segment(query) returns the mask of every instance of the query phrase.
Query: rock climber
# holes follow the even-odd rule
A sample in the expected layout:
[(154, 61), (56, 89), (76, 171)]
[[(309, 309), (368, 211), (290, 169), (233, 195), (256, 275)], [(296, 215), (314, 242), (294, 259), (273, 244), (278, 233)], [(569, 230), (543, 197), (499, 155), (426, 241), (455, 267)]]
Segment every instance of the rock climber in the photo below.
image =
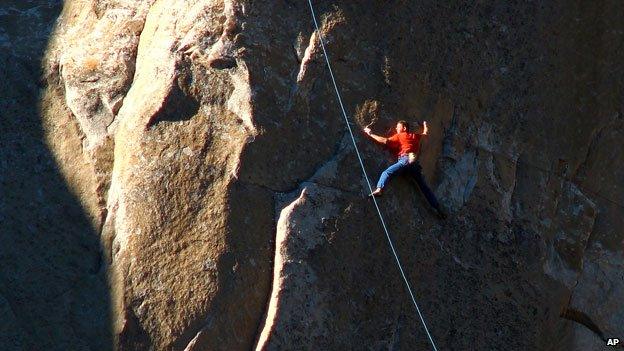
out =
[(446, 214), (438, 202), (435, 196), (426, 183), (418, 159), (420, 148), (420, 142), (422, 137), (427, 136), (428, 130), (427, 123), (423, 121), (422, 133), (410, 133), (408, 121), (400, 120), (395, 127), (396, 133), (388, 138), (373, 134), (369, 127), (365, 127), (363, 131), (374, 140), (379, 143), (387, 146), (394, 150), (398, 150), (397, 154), (398, 158), (397, 162), (386, 169), (381, 175), (376, 188), (371, 194), (371, 196), (381, 196), (384, 188), (391, 177), (397, 174), (406, 172), (410, 174), (416, 182), (429, 203), (436, 211), (439, 218), (446, 219)]

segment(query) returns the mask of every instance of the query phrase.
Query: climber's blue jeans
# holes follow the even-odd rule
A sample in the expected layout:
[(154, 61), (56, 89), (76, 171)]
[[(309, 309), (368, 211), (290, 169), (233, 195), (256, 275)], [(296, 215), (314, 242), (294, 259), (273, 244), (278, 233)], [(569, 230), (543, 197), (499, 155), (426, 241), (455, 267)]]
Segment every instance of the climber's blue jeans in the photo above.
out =
[(408, 163), (408, 155), (399, 157), (397, 163), (392, 165), (382, 172), (381, 176), (376, 186), (383, 189), (388, 181), (395, 175), (405, 173), (409, 173), (416, 182), (429, 203), (434, 209), (439, 209), (439, 204), (435, 196), (427, 184), (422, 174), (422, 168), (418, 161), (411, 164)]

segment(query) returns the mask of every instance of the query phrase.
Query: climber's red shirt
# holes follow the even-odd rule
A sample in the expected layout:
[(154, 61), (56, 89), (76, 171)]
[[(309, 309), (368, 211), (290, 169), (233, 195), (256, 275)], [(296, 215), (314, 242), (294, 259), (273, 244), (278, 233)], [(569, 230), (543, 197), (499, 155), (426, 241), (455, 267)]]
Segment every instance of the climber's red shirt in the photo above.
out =
[(420, 140), (422, 136), (421, 134), (404, 132), (400, 132), (393, 135), (387, 139), (387, 144), (392, 150), (397, 152), (397, 156), (401, 156), (406, 155), (411, 152), (418, 154), (420, 146)]

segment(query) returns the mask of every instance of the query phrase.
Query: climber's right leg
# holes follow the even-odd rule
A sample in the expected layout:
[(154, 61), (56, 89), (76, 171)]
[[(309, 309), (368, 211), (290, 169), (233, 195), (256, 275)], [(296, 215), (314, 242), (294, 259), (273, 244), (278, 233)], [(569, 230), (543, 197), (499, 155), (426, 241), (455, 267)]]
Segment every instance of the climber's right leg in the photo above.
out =
[(395, 175), (405, 169), (408, 165), (408, 160), (407, 156), (403, 156), (398, 159), (397, 163), (392, 165), (383, 171), (377, 184), (377, 188), (373, 192), (371, 195), (376, 196), (380, 196), (382, 193), (385, 186), (390, 179)]

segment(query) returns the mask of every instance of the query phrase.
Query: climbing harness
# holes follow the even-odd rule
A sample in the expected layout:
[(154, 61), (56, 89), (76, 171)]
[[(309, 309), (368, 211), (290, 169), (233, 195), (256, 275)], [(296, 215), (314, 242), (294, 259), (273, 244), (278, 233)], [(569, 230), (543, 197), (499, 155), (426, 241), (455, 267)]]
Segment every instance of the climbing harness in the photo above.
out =
[[(373, 190), (365, 168), (351, 128), (351, 123), (348, 118), (332, 71), (328, 55), (325, 48), (323, 40), (316, 18), (315, 12), (311, 0), (308, 0), (314, 24), (319, 37), (319, 39), (327, 65), (338, 100), (350, 135), (365, 179), (371, 194)], [(373, 201), (392, 252), (413, 303), (434, 351), (437, 351), (436, 346), (427, 326), (423, 316), (417, 303), (408, 280), (405, 274), (386, 225), (375, 197), (371, 197)]]

